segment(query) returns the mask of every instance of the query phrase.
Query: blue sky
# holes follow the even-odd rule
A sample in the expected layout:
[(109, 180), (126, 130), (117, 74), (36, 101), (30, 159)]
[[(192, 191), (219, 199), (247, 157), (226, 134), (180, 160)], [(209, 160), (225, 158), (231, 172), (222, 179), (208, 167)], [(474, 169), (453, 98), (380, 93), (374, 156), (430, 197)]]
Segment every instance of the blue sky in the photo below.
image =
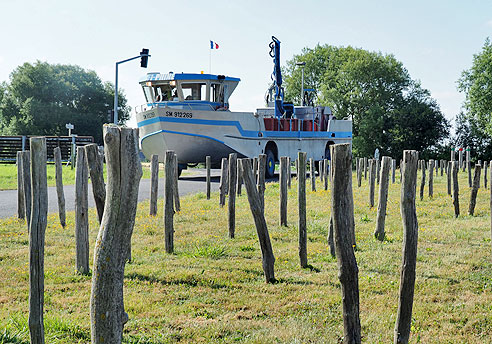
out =
[[(282, 63), (299, 53), (303, 47), (313, 47), (317, 44), (348, 45), (395, 55), (408, 70), (412, 78), (420, 80), (423, 87), (429, 89), (448, 119), (453, 119), (459, 111), (464, 96), (456, 91), (456, 82), (462, 71), (471, 66), (473, 55), (480, 51), (487, 36), (492, 38), (492, 1), (427, 0), (401, 1), (311, 1), (213, 1), (185, 0), (144, 2), (138, 1), (0, 0), (1, 21), (0, 81), (7, 81), (11, 71), (23, 62), (45, 61), (52, 63), (75, 64), (87, 69), (95, 70), (102, 79), (114, 82), (114, 65), (116, 61), (137, 55), (143, 47), (149, 48), (152, 56), (147, 70), (140, 68), (138, 60), (120, 66), (119, 84), (124, 90), (131, 106), (135, 107), (145, 102), (137, 80), (148, 71), (209, 72), (210, 39), (221, 45), (218, 51), (212, 51), (212, 72), (238, 77), (242, 80), (231, 100), (231, 110), (252, 111), (263, 105), (263, 96), (268, 84), (273, 65), (268, 53), (268, 44), (273, 34), (282, 41), (281, 54)], [(134, 119), (128, 124), (136, 125)]]

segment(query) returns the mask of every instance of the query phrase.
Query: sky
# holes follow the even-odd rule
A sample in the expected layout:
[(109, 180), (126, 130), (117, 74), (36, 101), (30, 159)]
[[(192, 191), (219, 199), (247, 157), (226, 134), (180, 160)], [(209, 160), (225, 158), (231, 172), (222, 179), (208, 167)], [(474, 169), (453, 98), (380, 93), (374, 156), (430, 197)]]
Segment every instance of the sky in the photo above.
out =
[[(177, 0), (173, 1), (53, 0), (0, 0), (0, 82), (9, 80), (10, 73), (18, 66), (26, 62), (44, 61), (49, 63), (74, 64), (96, 72), (102, 80), (115, 82), (115, 62), (139, 55), (142, 48), (151, 49), (148, 69), (141, 68), (138, 60), (119, 65), (119, 85), (124, 91), (130, 106), (137, 108), (145, 101), (138, 80), (148, 72), (209, 72), (241, 78), (241, 82), (230, 100), (231, 111), (253, 111), (264, 104), (264, 96), (273, 68), (268, 46), (274, 34), (281, 42), (281, 61), (282, 65), (305, 47), (314, 48), (318, 43), (339, 46), (351, 46), (394, 55), (407, 69), (413, 79), (419, 80), (437, 101), (446, 117), (451, 120), (459, 113), (464, 97), (455, 86), (462, 72), (471, 66), (474, 54), (479, 53), (487, 37), (492, 37), (492, 0), (425, 0), (401, 1), (395, 0), (353, 0), (337, 1), (327, 0), (277, 1)], [(210, 40), (219, 43), (219, 49), (210, 51)], [(133, 112), (128, 125), (137, 126)]]

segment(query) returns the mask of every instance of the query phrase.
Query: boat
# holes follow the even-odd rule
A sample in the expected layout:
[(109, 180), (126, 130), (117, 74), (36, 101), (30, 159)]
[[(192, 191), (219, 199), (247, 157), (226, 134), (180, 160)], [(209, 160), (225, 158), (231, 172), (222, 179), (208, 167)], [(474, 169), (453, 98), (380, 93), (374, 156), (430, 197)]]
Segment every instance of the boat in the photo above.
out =
[[(155, 154), (159, 155), (159, 161), (163, 161), (166, 150), (173, 150), (177, 154), (179, 175), (186, 167), (205, 162), (206, 156), (210, 156), (213, 168), (219, 168), (222, 158), (227, 158), (230, 153), (237, 153), (238, 158), (251, 158), (265, 153), (267, 157), (266, 178), (274, 177), (276, 163), (283, 156), (287, 156), (294, 160), (299, 152), (306, 152), (308, 157), (317, 161), (330, 158), (329, 146), (336, 143), (352, 143), (352, 121), (336, 119), (328, 106), (315, 106), (311, 103), (304, 102), (298, 106), (284, 102), (280, 61), (280, 41), (272, 36), (270, 55), (274, 61), (273, 82), (266, 95), (266, 107), (259, 108), (254, 112), (236, 112), (230, 110), (229, 99), (240, 82), (239, 78), (221, 75), (198, 73), (149, 73), (139, 81), (147, 102), (136, 109), (136, 114), (142, 152), (148, 160)], [(309, 99), (309, 90), (303, 89), (304, 99)]]

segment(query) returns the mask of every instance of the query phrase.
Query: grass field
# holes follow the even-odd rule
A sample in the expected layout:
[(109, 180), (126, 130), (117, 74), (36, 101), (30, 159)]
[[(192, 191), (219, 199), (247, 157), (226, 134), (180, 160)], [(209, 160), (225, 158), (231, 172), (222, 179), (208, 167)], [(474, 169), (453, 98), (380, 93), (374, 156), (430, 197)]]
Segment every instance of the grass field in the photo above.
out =
[[(313, 269), (300, 269), (297, 248), (297, 186), (295, 180), (289, 194), (288, 227), (278, 227), (278, 183), (268, 183), (266, 193), (266, 217), (276, 259), (275, 272), (278, 284), (265, 284), (261, 264), (261, 255), (252, 218), (243, 187), (243, 195), (237, 199), (237, 226), (235, 239), (228, 239), (227, 206), (220, 209), (216, 192), (208, 202), (202, 193), (181, 199), (181, 212), (175, 216), (175, 254), (165, 254), (161, 199), (158, 217), (147, 216), (149, 204), (145, 202), (139, 205), (133, 238), (133, 262), (125, 267), (125, 307), (131, 320), (125, 325), (124, 343), (339, 343), (343, 333), (341, 294), (336, 260), (330, 257), (326, 239), (330, 213), (330, 191), (308, 192), (308, 261)], [(434, 198), (425, 197), (423, 201), (417, 200), (419, 242), (411, 343), (492, 343), (492, 269), (489, 206), (489, 190), (480, 189), (474, 217), (463, 215), (455, 220), (451, 200), (446, 193), (446, 177), (435, 177)], [(369, 209), (367, 180), (359, 190), (354, 182), (355, 217), (359, 274), (361, 322), (364, 343), (391, 343), (397, 309), (402, 242), (402, 229), (399, 206), (400, 184), (390, 184), (386, 226), (387, 238), (383, 243), (374, 239), (376, 208)], [(49, 214), (45, 253), (45, 329), (48, 343), (90, 343), (89, 303), (91, 276), (77, 275), (75, 268), (74, 213), (67, 215), (67, 229), (62, 229), (55, 214)], [(0, 343), (28, 343), (28, 236), (25, 224), (14, 218), (0, 219)], [(463, 214), (467, 213), (470, 192), (465, 174), (460, 173), (460, 205)], [(91, 256), (98, 228), (95, 212), (92, 208), (90, 227)]]

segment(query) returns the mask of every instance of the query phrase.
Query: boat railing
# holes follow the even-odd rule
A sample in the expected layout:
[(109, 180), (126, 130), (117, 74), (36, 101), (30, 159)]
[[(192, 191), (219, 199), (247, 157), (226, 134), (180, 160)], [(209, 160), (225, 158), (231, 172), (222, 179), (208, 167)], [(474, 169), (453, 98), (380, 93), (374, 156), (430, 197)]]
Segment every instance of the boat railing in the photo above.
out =
[(217, 110), (210, 104), (202, 103), (193, 104), (185, 103), (172, 104), (170, 101), (166, 103), (149, 103), (143, 104), (134, 108), (136, 114), (156, 108), (171, 108), (183, 110), (196, 110), (213, 111)]

